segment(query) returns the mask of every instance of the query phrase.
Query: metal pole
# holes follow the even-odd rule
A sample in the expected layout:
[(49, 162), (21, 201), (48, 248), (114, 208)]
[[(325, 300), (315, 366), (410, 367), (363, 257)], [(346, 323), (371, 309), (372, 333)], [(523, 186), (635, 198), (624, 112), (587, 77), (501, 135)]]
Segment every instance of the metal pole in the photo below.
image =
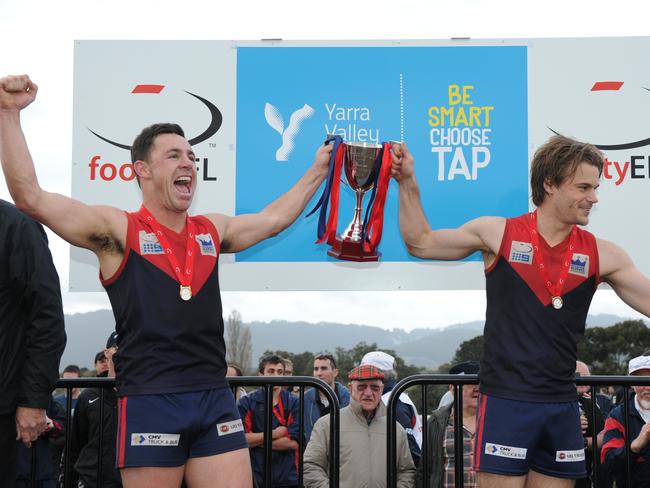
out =
[(272, 423), (273, 401), (273, 387), (268, 385), (264, 386), (266, 396), (265, 411), (264, 438), (263, 444), (264, 446), (264, 488), (272, 488)]
[(454, 384), (454, 451), (455, 473), (455, 486), (458, 488), (464, 488), (464, 460), (463, 437), (463, 407), (462, 409), (463, 401), (463, 384)]
[(99, 439), (98, 457), (96, 478), (98, 487), (101, 488), (102, 484), (102, 477), (103, 443), (104, 418), (105, 400), (105, 389), (100, 387), (100, 395), (99, 399), (100, 405), (100, 412)]

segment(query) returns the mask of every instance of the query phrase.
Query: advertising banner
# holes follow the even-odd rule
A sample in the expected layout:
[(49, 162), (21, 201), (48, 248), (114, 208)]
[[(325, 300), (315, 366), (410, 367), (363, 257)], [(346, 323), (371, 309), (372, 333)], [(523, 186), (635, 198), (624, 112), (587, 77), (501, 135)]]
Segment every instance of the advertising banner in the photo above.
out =
[[(404, 140), (415, 157), (415, 170), (427, 219), (433, 228), (455, 227), (481, 215), (517, 216), (532, 208), (528, 182), (529, 163), (536, 148), (556, 132), (599, 145), (607, 158), (599, 194), (600, 202), (592, 213), (589, 230), (624, 247), (644, 273), (650, 274), (650, 258), (643, 253), (648, 231), (635, 223), (646, 199), (650, 170), (650, 140), (644, 130), (644, 106), (650, 98), (650, 70), (643, 62), (650, 53), (650, 38), (591, 39), (310, 42), (160, 41), (77, 41), (75, 52), (73, 155), (73, 197), (90, 204), (112, 205), (133, 212), (142, 200), (131, 166), (129, 146), (141, 128), (155, 122), (178, 122), (196, 151), (199, 186), (191, 214), (214, 212), (233, 215), (258, 212), (290, 188), (312, 164), (316, 150), (330, 134), (347, 140), (375, 144)], [(397, 184), (391, 180), (384, 210), (384, 225), (378, 262), (357, 263), (330, 258), (327, 244), (316, 244), (318, 213), (306, 216), (321, 195), (322, 186), (297, 221), (286, 231), (239, 254), (220, 256), (222, 290), (330, 290), (475, 289), (484, 287), (483, 264), (478, 253), (456, 262), (423, 261), (409, 256), (399, 233)], [(70, 286), (73, 291), (100, 290), (96, 258), (89, 252), (72, 248)], [(340, 234), (353, 219), (355, 192), (341, 184), (337, 229)]]

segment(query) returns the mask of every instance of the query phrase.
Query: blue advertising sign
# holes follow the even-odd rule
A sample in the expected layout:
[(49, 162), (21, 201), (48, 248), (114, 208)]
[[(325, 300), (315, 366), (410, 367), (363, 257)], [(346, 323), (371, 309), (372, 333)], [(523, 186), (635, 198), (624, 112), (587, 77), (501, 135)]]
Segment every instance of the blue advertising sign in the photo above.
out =
[[(314, 153), (329, 133), (339, 135), (347, 141), (380, 143), (391, 140), (404, 140), (415, 157), (416, 176), (421, 190), (422, 204), (432, 228), (456, 227), (473, 218), (483, 215), (515, 216), (528, 211), (528, 133), (527, 48), (523, 46), (469, 46), (463, 47), (297, 47), (276, 48), (239, 47), (237, 54), (237, 140), (236, 215), (257, 212), (290, 188), (313, 162)], [(321, 262), (329, 260), (326, 244), (315, 245), (318, 213), (306, 218), (302, 217), (286, 232), (237, 255), (237, 262)], [(412, 261), (399, 234), (397, 185), (393, 180), (388, 192), (382, 241), (379, 247), (382, 262)], [(340, 202), (338, 232), (342, 232), (354, 215), (354, 192), (342, 185)], [(312, 208), (320, 194), (319, 190), (308, 207)], [(474, 260), (481, 258), (474, 254), (467, 259)]]

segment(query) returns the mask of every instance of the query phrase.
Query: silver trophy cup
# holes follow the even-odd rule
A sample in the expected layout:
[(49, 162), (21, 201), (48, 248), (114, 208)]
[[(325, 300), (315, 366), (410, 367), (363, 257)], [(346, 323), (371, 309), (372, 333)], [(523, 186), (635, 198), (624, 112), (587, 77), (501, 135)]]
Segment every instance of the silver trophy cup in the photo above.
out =
[(365, 252), (363, 246), (362, 237), (364, 233), (363, 224), (363, 201), (365, 193), (373, 189), (377, 173), (380, 169), (381, 161), (379, 157), (382, 146), (377, 144), (353, 142), (344, 142), (344, 151), (343, 167), (348, 185), (355, 192), (356, 202), (353, 219), (342, 234), (338, 236), (335, 243), (328, 252), (329, 255), (339, 259), (357, 261), (374, 261), (378, 260), (378, 254)]

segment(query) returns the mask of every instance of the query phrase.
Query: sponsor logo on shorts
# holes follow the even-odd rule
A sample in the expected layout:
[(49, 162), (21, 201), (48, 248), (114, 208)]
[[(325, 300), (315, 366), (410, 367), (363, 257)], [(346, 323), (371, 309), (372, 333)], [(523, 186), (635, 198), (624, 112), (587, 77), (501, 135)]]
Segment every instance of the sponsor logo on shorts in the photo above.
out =
[(201, 255), (208, 255), (216, 257), (216, 250), (211, 234), (197, 234), (195, 237), (197, 242), (199, 244)]
[(585, 452), (583, 448), (578, 450), (558, 451), (556, 453), (556, 462), (577, 462), (585, 460)]
[(516, 262), (526, 264), (532, 264), (533, 260), (533, 247), (531, 243), (516, 241), (512, 240), (511, 247), (509, 258), (509, 262)]
[(153, 446), (170, 447), (179, 445), (180, 434), (156, 433), (133, 433), (131, 436), (131, 446)]
[(148, 233), (142, 229), (139, 233), (140, 255), (153, 254), (164, 254), (164, 250), (154, 233)]
[(522, 448), (502, 445), (491, 443), (486, 443), (485, 448), (485, 454), (496, 456), (503, 457), (518, 459), (526, 459), (527, 450), (526, 448)]
[(587, 277), (589, 273), (589, 255), (584, 254), (574, 253), (572, 257), (570, 266), (569, 273), (580, 276)]
[(218, 424), (217, 425), (217, 431), (219, 436), (229, 435), (234, 433), (243, 431), (243, 425), (241, 419), (230, 421)]

